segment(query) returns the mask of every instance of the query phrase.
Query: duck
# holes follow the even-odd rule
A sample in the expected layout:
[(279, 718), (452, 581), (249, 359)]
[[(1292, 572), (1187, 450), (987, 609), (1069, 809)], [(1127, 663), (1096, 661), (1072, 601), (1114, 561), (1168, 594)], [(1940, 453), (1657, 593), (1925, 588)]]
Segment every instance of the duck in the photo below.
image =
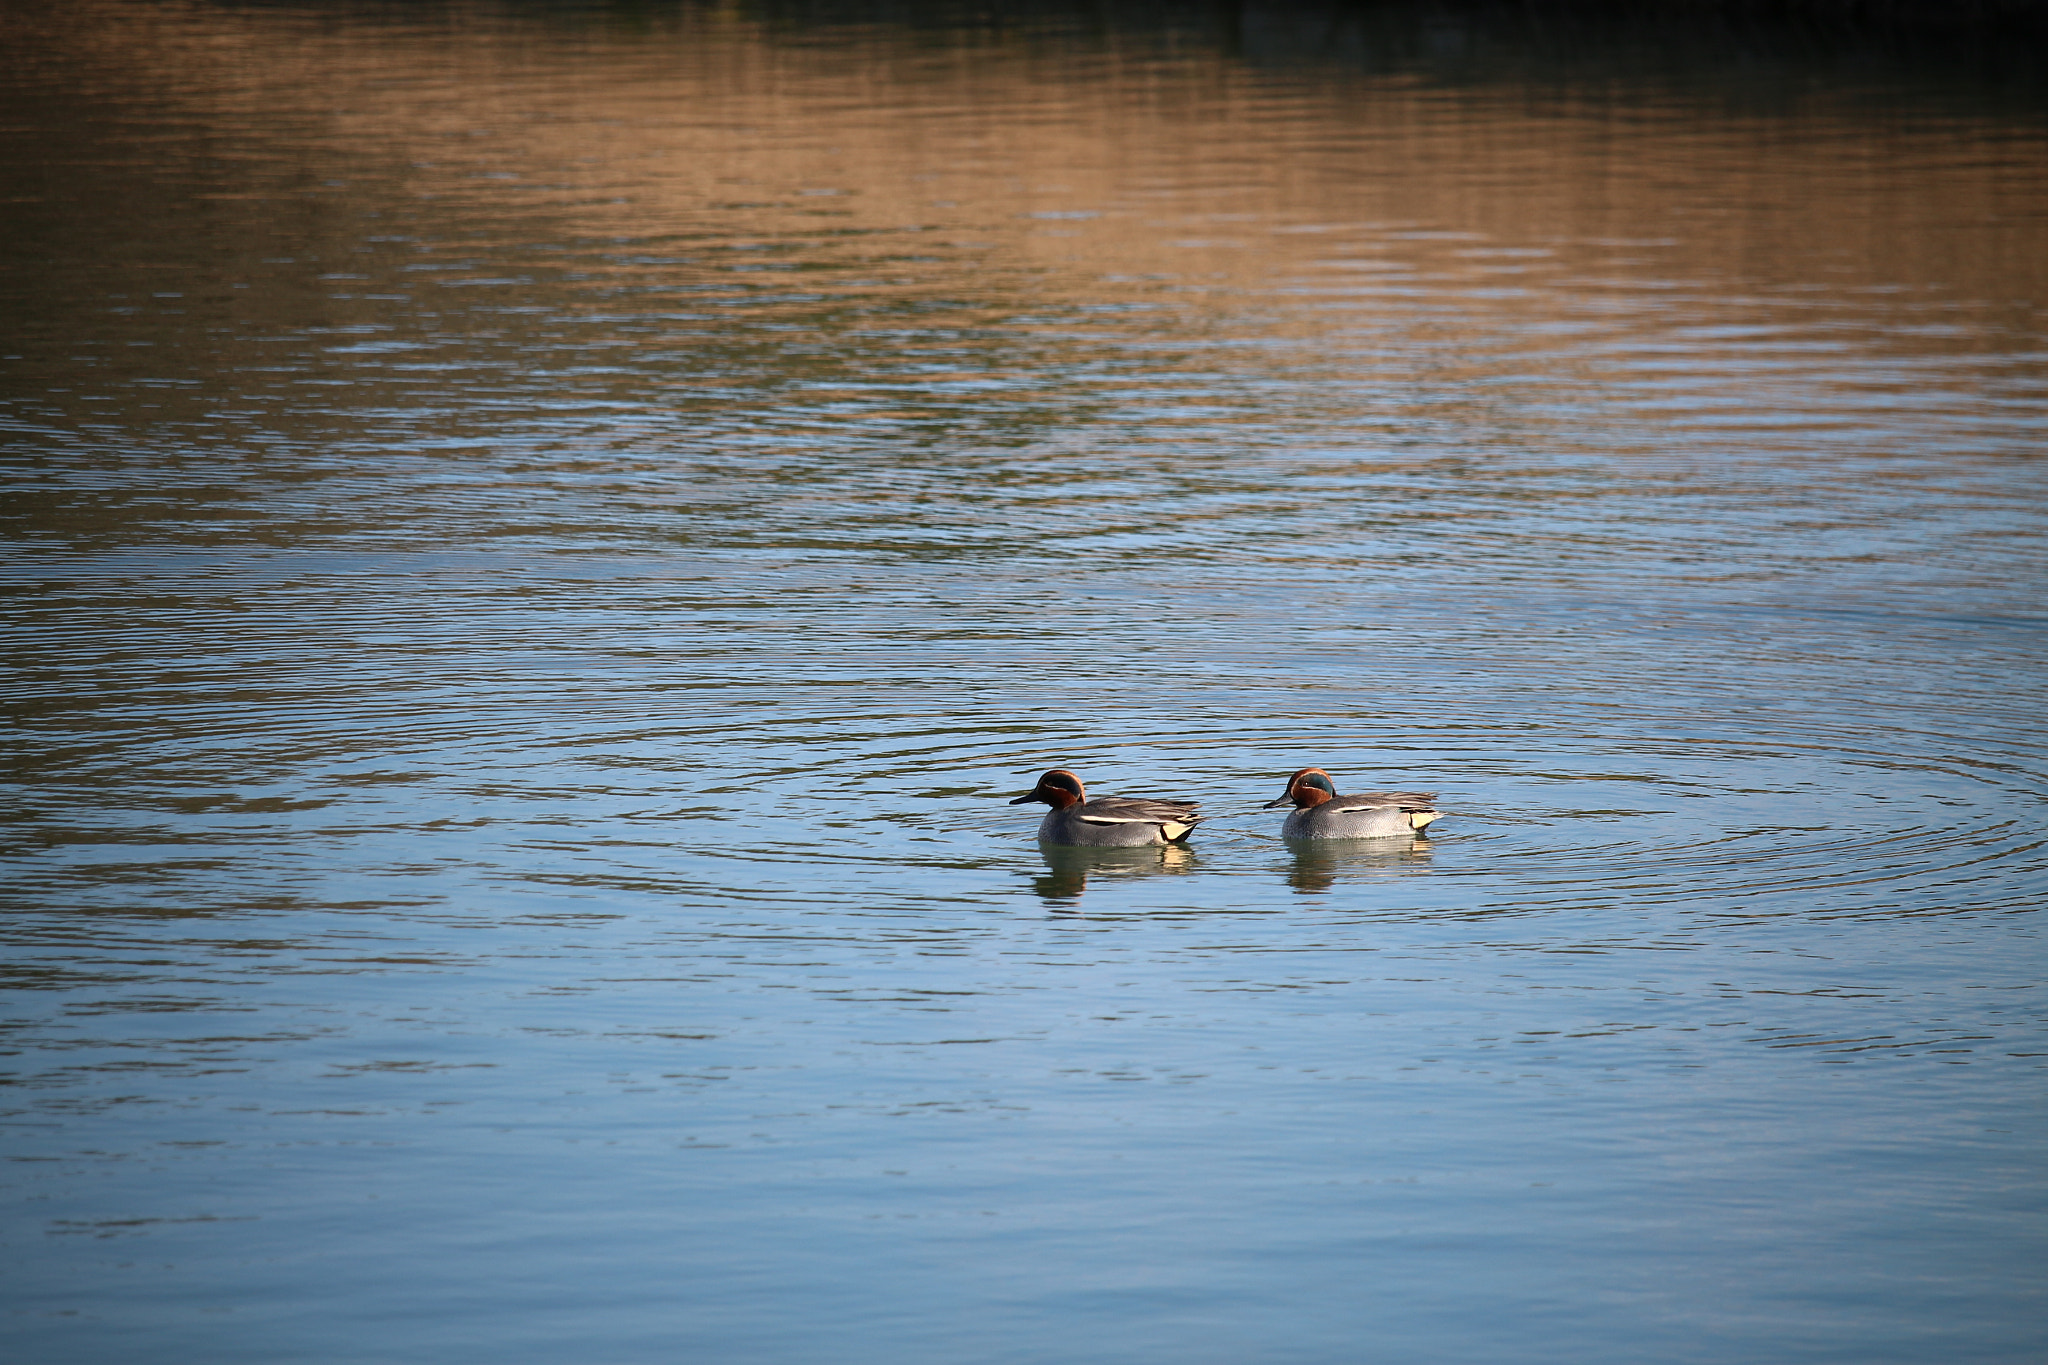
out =
[(1421, 832), (1443, 814), (1434, 808), (1435, 793), (1379, 792), (1340, 796), (1330, 775), (1320, 767), (1305, 767), (1293, 773), (1282, 796), (1265, 805), (1266, 810), (1290, 804), (1295, 807), (1282, 824), (1282, 834), (1285, 839), (1343, 839), (1385, 837)]
[(1040, 824), (1037, 834), (1040, 843), (1071, 846), (1126, 847), (1183, 843), (1201, 818), (1195, 802), (1111, 796), (1088, 799), (1080, 778), (1068, 769), (1051, 769), (1041, 775), (1033, 789), (1008, 803), (1014, 805), (1040, 801), (1052, 808)]

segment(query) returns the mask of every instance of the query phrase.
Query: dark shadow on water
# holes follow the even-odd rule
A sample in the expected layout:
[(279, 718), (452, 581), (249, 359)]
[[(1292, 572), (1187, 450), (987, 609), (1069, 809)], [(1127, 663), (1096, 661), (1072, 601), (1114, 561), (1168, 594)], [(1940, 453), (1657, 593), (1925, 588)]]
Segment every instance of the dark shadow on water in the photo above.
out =
[(1066, 906), (1078, 901), (1087, 889), (1090, 877), (1123, 878), (1186, 874), (1198, 865), (1194, 852), (1181, 844), (1130, 848), (1087, 848), (1041, 845), (1040, 850), (1049, 870), (1032, 879), (1033, 890), (1051, 905)]
[(1318, 840), (1288, 840), (1287, 847), (1293, 859), (1284, 871), (1287, 883), (1296, 893), (1313, 894), (1329, 890), (1338, 880), (1371, 880), (1389, 873), (1427, 871), (1433, 847), (1430, 840), (1411, 835), (1374, 839)]
[(734, 5), (707, 0), (452, 0), (440, 4), (408, 0), (215, 0), (220, 10), (315, 12), (391, 25), (533, 25), (618, 38), (657, 38), (708, 18), (758, 27), (765, 37), (807, 44), (892, 37), (918, 47), (1110, 46), (1184, 56), (1205, 51), (1292, 76), (1312, 72), (1413, 76), (1444, 85), (1571, 85), (1584, 92), (1611, 85), (1671, 84), (1719, 88), (1743, 101), (1768, 93), (1884, 87), (1889, 99), (1918, 84), (1978, 103), (2041, 102), (2048, 93), (2048, 4), (2040, 0), (1516, 0), (1022, 0), (995, 6), (980, 0), (762, 0)]
[(1445, 85), (1675, 85), (1749, 100), (1774, 88), (1808, 94), (1816, 81), (1838, 90), (1932, 80), (1958, 94), (2041, 92), (2048, 7), (2028, 0), (1946, 4), (1925, 0), (1723, 0), (1719, 3), (1631, 3), (1626, 0), (1406, 0), (1387, 3), (1348, 0), (1250, 0), (1239, 7), (1239, 56), (1251, 65), (1415, 74)]
[[(1955, 94), (1990, 100), (2017, 95), (2038, 103), (2048, 78), (2048, 6), (2039, 0), (1700, 0), (1644, 4), (1627, 0), (1024, 0), (996, 6), (973, 0), (765, 0), (739, 5), (710, 5), (698, 0), (511, 0), (497, 5), (448, 5), (453, 12), (501, 16), (502, 20), (651, 35), (710, 13), (761, 27), (767, 36), (808, 43), (894, 34), (919, 46), (1141, 45), (1183, 55), (1204, 50), (1289, 75), (1311, 70), (1410, 75), (1445, 85), (1663, 83), (1727, 86), (1732, 94), (1820, 81), (1839, 89), (1931, 80)], [(325, 9), (413, 18), (444, 7), (339, 0)]]

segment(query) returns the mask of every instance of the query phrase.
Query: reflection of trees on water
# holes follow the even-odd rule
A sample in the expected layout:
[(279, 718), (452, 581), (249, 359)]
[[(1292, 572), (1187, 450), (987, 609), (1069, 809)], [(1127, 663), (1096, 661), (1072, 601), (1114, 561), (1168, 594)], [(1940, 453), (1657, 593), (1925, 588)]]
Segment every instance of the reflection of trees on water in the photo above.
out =
[(1197, 861), (1193, 852), (1183, 845), (1170, 845), (1128, 848), (1089, 848), (1041, 845), (1040, 850), (1049, 871), (1032, 879), (1035, 892), (1051, 903), (1076, 901), (1086, 890), (1090, 874), (1102, 877), (1134, 877), (1183, 874), (1192, 871)]
[(1338, 879), (1361, 879), (1392, 872), (1426, 869), (1433, 846), (1429, 839), (1411, 836), (1397, 836), (1388, 838), (1343, 840), (1296, 840), (1287, 842), (1293, 861), (1286, 871), (1286, 882), (1298, 893), (1316, 893), (1328, 890)]

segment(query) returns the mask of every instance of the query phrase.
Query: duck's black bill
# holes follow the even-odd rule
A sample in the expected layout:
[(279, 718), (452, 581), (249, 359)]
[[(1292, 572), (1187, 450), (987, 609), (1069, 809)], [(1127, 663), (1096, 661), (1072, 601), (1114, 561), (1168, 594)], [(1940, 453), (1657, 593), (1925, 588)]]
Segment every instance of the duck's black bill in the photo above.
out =
[(1041, 799), (1035, 789), (1034, 790), (1012, 800), (1007, 803), (1012, 805), (1023, 804)]
[(1279, 798), (1264, 804), (1260, 809), (1270, 809), (1293, 804), (1293, 798), (1290, 792)]

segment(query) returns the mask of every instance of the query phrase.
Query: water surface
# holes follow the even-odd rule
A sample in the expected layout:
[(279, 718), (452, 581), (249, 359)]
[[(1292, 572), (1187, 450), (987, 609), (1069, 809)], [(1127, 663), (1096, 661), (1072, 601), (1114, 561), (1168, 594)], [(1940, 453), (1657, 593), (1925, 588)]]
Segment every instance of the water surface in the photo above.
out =
[[(2027, 97), (1970, 71), (1783, 48), (1763, 66), (1687, 46), (1517, 45), (1455, 9), (1364, 25), (1306, 9), (1100, 23), (761, 11), (91, 4), (7, 18), (5, 353), (15, 805), (6, 940), (8, 1314), (38, 1361), (1699, 1361), (2025, 1361), (2043, 1351), (2043, 720), (2044, 121)], [(1105, 792), (1201, 796), (1210, 816), (1185, 851), (1041, 852), (1014, 796), (1056, 763)], [(1436, 790), (1448, 815), (1424, 838), (1290, 849), (1261, 805), (1307, 762), (1356, 787)]]

